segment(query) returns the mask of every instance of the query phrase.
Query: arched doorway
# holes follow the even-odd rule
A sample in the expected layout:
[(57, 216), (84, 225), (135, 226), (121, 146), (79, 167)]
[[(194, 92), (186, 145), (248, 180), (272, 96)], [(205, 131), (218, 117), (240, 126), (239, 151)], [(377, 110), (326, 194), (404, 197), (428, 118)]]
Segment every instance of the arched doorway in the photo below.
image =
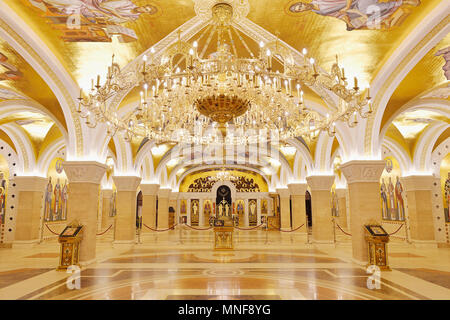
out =
[(311, 195), (308, 190), (307, 192), (306, 190), (305, 199), (306, 217), (307, 218), (306, 220), (308, 229), (312, 227), (312, 214), (311, 199)]
[(217, 189), (216, 196), (216, 213), (217, 217), (224, 216), (228, 216), (230, 219), (232, 216), (232, 199), (231, 190), (228, 186), (224, 185), (222, 185)]
[(136, 227), (137, 229), (141, 229), (142, 227), (142, 212), (143, 200), (143, 196), (142, 191), (140, 191), (137, 196), (136, 201), (137, 201), (136, 206)]

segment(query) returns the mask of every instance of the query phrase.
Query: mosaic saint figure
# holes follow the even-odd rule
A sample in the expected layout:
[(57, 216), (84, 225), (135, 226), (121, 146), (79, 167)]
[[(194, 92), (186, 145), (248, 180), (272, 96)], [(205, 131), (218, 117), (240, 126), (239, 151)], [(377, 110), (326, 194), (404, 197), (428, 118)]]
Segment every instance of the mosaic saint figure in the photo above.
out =
[(0, 206), (0, 224), (4, 224), (6, 211), (5, 212), (6, 205), (5, 207), (6, 199), (6, 191), (7, 183), (4, 177), (4, 173), (2, 172), (0, 172), (0, 187), (1, 191), (0, 198), (1, 205)]
[(388, 187), (389, 203), (389, 216), (391, 220), (395, 214), (395, 208), (396, 210), (395, 201), (395, 189), (390, 176), (389, 179)]
[(389, 0), (385, 1), (375, 0), (314, 0), (309, 3), (298, 2), (292, 5), (289, 9), (291, 12), (296, 13), (306, 11), (311, 11), (319, 15), (337, 18), (345, 22), (349, 31), (366, 27), (370, 28), (374, 28), (383, 21), (388, 20), (397, 9), (404, 5), (418, 6), (421, 2), (418, 0)]
[(44, 216), (44, 220), (47, 221), (53, 220), (52, 207), (53, 190), (53, 186), (51, 181), (51, 177), (50, 177), (46, 188), (45, 197)]
[(116, 192), (113, 192), (112, 196), (110, 200), (110, 217), (114, 217), (116, 214)]
[(256, 205), (255, 201), (251, 201), (249, 205), (250, 213), (251, 216), (254, 216), (256, 213)]
[(230, 207), (229, 204), (226, 204), (225, 207), (225, 216), (229, 216), (229, 211)]
[(54, 212), (53, 220), (60, 220), (61, 218), (61, 207), (62, 209), (61, 202), (61, 190), (60, 181), (58, 177), (54, 190), (54, 203), (53, 214)]
[(387, 195), (387, 188), (385, 182), (383, 177), (380, 189), (381, 196), (382, 202), (382, 217), (387, 220), (389, 208), (388, 204)]
[[(0, 187), (0, 208), (2, 208), (4, 207), (5, 199), (5, 191), (3, 187)], [(0, 225), (5, 223), (5, 214), (3, 208), (0, 213)]]
[(183, 199), (181, 202), (181, 206), (180, 210), (182, 214), (185, 213), (186, 213), (186, 203)]
[(223, 214), (223, 206), (221, 202), (218, 207), (218, 215), (220, 218)]
[(396, 200), (398, 211), (398, 218), (399, 220), (403, 220), (405, 219), (405, 215), (404, 202), (402, 194), (403, 192), (403, 188), (398, 176), (397, 175), (395, 189)]
[(61, 220), (66, 220), (67, 216), (67, 211), (68, 193), (68, 188), (67, 181), (66, 181), (62, 190), (61, 197), (62, 205), (62, 209)]
[(103, 19), (112, 24), (119, 24), (136, 20), (144, 13), (154, 14), (157, 9), (153, 6), (148, 4), (142, 6), (138, 6), (129, 0), (29, 0), (30, 3), (39, 8), (44, 9), (41, 5), (50, 6), (58, 10), (62, 14), (69, 15), (79, 13), (79, 14), (93, 23), (96, 23), (96, 19), (99, 18)]
[(198, 207), (197, 202), (194, 202), (192, 208), (193, 212), (193, 216), (197, 216), (198, 214)]

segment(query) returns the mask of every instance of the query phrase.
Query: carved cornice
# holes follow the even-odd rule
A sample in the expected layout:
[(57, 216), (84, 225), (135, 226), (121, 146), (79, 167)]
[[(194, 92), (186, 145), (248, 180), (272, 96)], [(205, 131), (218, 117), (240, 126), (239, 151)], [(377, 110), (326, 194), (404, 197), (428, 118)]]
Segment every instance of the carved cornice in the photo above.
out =
[(432, 190), (433, 184), (435, 177), (431, 175), (427, 176), (409, 176), (400, 178), (400, 179), (404, 186), (406, 191), (425, 191)]
[(330, 176), (323, 175), (325, 176), (312, 176), (306, 177), (308, 184), (313, 191), (330, 191), (334, 181), (335, 177), (334, 175)]
[(169, 198), (171, 191), (171, 189), (164, 188), (160, 188), (162, 189), (159, 189), (157, 195), (158, 193), (158, 197), (163, 198)]
[(290, 192), (288, 188), (278, 188), (276, 189), (278, 196), (279, 194), (280, 198), (289, 198), (290, 196)]
[(296, 183), (298, 184), (289, 184), (288, 187), (291, 194), (292, 195), (300, 195), (305, 196), (307, 189), (308, 185), (306, 183), (302, 184), (300, 183)]
[(120, 192), (136, 192), (139, 185), (142, 179), (142, 178), (135, 176), (113, 176), (112, 178), (116, 187), (119, 193)]
[(152, 195), (156, 196), (160, 187), (160, 185), (158, 184), (141, 184), (140, 186), (142, 193), (144, 196), (148, 195)]
[(102, 178), (106, 172), (107, 166), (98, 162), (92, 161), (67, 161), (63, 163), (63, 167), (66, 174), (70, 183), (89, 183), (100, 184)]
[(340, 165), (340, 168), (344, 175), (346, 179), (348, 184), (356, 183), (361, 182), (374, 182), (379, 183), (380, 178), (383, 171), (385, 167), (385, 161), (381, 160), (355, 160)]
[(15, 183), (17, 187), (17, 191), (23, 191), (40, 192), (44, 192), (47, 184), (48, 183), (48, 179), (42, 177), (32, 176), (17, 176), (13, 178)]

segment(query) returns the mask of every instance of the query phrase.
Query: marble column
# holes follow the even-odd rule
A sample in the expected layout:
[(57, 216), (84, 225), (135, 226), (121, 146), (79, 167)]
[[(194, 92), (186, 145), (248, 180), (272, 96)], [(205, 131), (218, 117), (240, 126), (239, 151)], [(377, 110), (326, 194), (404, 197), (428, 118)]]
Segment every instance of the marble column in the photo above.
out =
[(276, 190), (280, 198), (280, 229), (286, 231), (291, 230), (290, 206), (290, 193), (288, 188), (282, 188), (278, 189), (278, 187)]
[(114, 244), (131, 244), (135, 242), (136, 230), (137, 189), (140, 183), (141, 179), (140, 177), (132, 176), (113, 176), (113, 180), (117, 190), (116, 207), (117, 212), (116, 219)]
[(306, 218), (305, 196), (307, 189), (307, 184), (297, 183), (299, 184), (289, 184), (288, 186), (291, 194), (292, 206), (292, 228), (295, 229), (303, 225), (304, 225), (299, 231), (303, 233), (307, 233)]
[(325, 244), (334, 244), (334, 225), (332, 221), (331, 202), (331, 189), (335, 176), (325, 176), (310, 176), (306, 178), (311, 190), (312, 224), (312, 239), (314, 243)]
[(97, 221), (97, 215), (99, 199), (100, 183), (106, 171), (107, 166), (98, 162), (90, 161), (67, 161), (62, 164), (68, 179), (69, 184), (68, 201), (68, 222), (76, 220), (83, 225), (83, 240), (81, 241), (79, 254), (80, 264), (85, 265), (94, 262), (96, 257), (96, 238), (98, 222)]
[(102, 212), (101, 225), (101, 229), (102, 231), (109, 227), (113, 222), (114, 221), (114, 217), (110, 217), (111, 203), (112, 196), (113, 194), (113, 190), (111, 189), (103, 189), (102, 192), (103, 197), (102, 200)]
[(427, 246), (436, 247), (434, 227), (432, 211), (432, 188), (434, 180), (434, 176), (410, 176), (401, 178), (404, 186), (407, 202), (407, 210), (405, 207), (405, 212), (407, 211), (409, 222), (411, 242), (417, 246)]
[(159, 189), (158, 194), (158, 207), (157, 224), (157, 228), (160, 229), (165, 229), (169, 228), (168, 213), (169, 203), (169, 199), (171, 191), (171, 189)]
[(12, 246), (31, 246), (39, 242), (39, 232), (42, 224), (44, 203), (45, 199), (45, 190), (48, 182), (47, 178), (27, 176), (16, 176), (15, 180), (17, 192), (17, 209), (16, 224), (15, 239)]
[(350, 224), (350, 232), (352, 235), (352, 243), (353, 259), (362, 264), (368, 263), (368, 250), (364, 230), (364, 225), (374, 223), (381, 224), (380, 201), (380, 186), (379, 181), (382, 173), (385, 167), (385, 162), (377, 160), (356, 160), (341, 164), (341, 170), (346, 178), (348, 186), (349, 196)]
[[(143, 224), (153, 229), (156, 229), (156, 207), (157, 193), (159, 189), (159, 184), (141, 184), (140, 187), (142, 192), (143, 198), (142, 216)], [(143, 227), (143, 232), (148, 233), (153, 232), (144, 226)]]
[(347, 189), (337, 188), (335, 190), (338, 202), (338, 212), (339, 216), (337, 220), (337, 221), (341, 227), (345, 230), (346, 230), (348, 229), (347, 222), (346, 197)]

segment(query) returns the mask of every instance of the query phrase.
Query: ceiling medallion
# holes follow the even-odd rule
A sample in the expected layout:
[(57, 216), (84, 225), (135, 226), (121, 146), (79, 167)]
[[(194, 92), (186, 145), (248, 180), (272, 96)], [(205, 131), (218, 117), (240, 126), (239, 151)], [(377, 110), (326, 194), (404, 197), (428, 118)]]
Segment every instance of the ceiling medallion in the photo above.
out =
[(238, 21), (246, 17), (250, 10), (250, 5), (248, 0), (194, 0), (194, 9), (198, 17), (205, 21), (210, 21), (213, 17), (213, 9), (216, 5), (221, 4), (227, 4), (233, 8), (233, 20)]
[[(207, 39), (217, 36), (217, 51), (204, 58), (204, 54), (209, 45), (208, 39), (200, 49), (197, 41), (190, 43), (182, 41), (181, 37), (161, 55), (156, 55), (152, 49), (150, 56), (144, 56), (134, 73), (122, 72), (117, 63), (112, 62), (103, 85), (99, 76), (86, 95), (80, 92), (78, 112), (89, 127), (94, 127), (99, 123), (105, 123), (111, 137), (120, 131), (128, 142), (134, 137), (147, 138), (158, 143), (165, 142), (205, 144), (220, 143), (239, 145), (267, 142), (274, 138), (284, 140), (301, 136), (314, 139), (323, 131), (334, 136), (336, 122), (341, 121), (352, 127), (356, 126), (359, 117), (366, 118), (372, 111), (369, 89), (360, 90), (356, 76), (352, 85), (348, 83), (337, 56), (329, 74), (320, 68), (312, 57), (308, 59), (306, 48), (303, 52), (303, 61), (295, 62), (288, 48), (278, 41), (259, 44), (259, 53), (255, 54), (249, 50), (250, 58), (235, 48), (239, 41), (248, 49), (248, 45), (232, 24), (236, 11), (229, 3), (222, 2), (213, 6), (210, 10), (212, 17), (204, 26), (210, 25), (211, 32)], [(318, 87), (335, 95), (339, 100), (339, 109), (328, 109), (328, 114), (319, 113), (304, 103), (302, 86)], [(136, 87), (140, 89), (140, 101), (134, 110), (123, 116), (119, 116), (115, 105), (110, 105), (109, 100), (117, 94), (128, 92)]]

